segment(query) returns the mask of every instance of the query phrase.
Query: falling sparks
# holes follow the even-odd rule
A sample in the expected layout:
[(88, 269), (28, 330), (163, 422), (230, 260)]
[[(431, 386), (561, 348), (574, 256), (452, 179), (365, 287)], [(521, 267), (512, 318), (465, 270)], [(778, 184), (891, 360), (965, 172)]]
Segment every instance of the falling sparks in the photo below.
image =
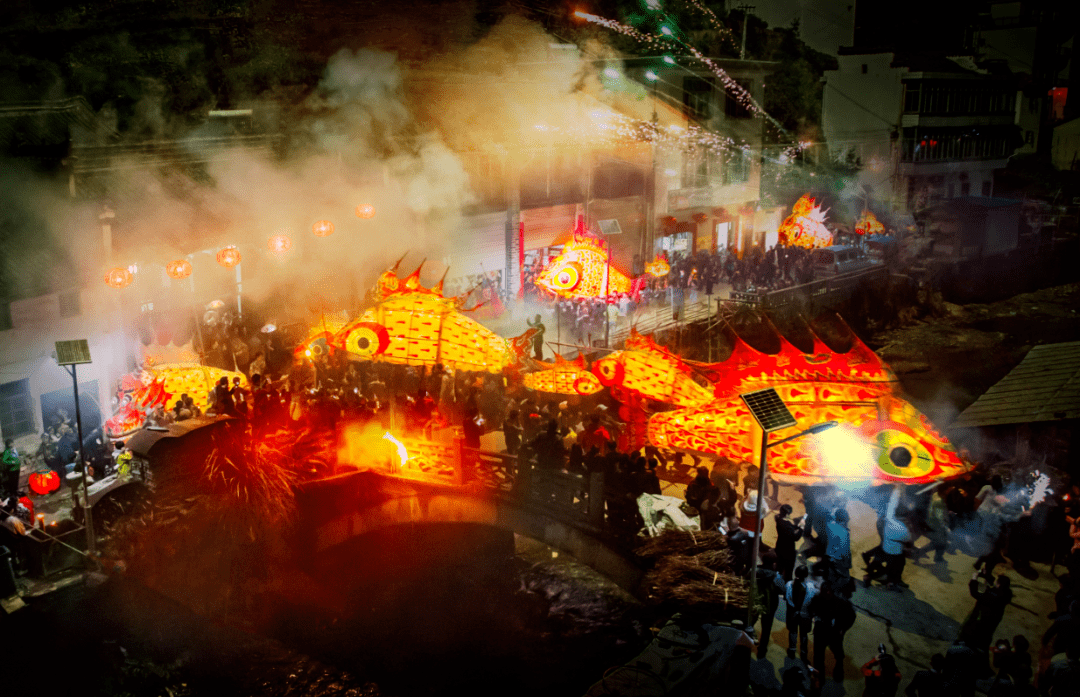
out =
[(398, 459), (398, 466), (403, 467), (408, 459), (408, 453), (406, 447), (396, 438), (388, 432), (385, 432), (381, 439), (388, 441), (396, 448), (396, 452)]
[[(763, 117), (781, 133), (786, 135), (787, 131), (779, 122), (765, 111), (745, 88), (740, 85), (724, 70), (693, 46), (678, 39), (671, 27), (666, 24), (660, 26), (660, 36), (646, 34), (632, 27), (616, 21), (580, 11), (576, 11), (574, 16), (632, 38), (653, 48), (661, 47), (671, 41), (676, 41), (687, 50), (699, 61), (707, 66), (720, 81), (727, 93), (745, 108), (757, 116)], [(668, 62), (674, 64), (673, 60)]]

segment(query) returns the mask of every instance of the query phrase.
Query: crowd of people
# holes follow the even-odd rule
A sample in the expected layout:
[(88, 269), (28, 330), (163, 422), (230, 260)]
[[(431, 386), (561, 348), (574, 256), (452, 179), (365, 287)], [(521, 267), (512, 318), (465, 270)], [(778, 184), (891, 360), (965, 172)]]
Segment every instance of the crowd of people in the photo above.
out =
[(767, 250), (756, 246), (741, 257), (734, 249), (702, 250), (693, 253), (675, 252), (665, 257), (671, 272), (659, 278), (651, 277), (637, 295), (626, 292), (612, 293), (609, 303), (600, 298), (574, 299), (558, 298), (534, 283), (543, 269), (539, 259), (523, 271), (525, 298), (553, 308), (558, 322), (570, 332), (572, 340), (579, 344), (592, 345), (595, 340), (603, 338), (607, 329), (633, 320), (639, 309), (669, 307), (677, 319), (684, 308), (721, 295), (721, 284), (741, 292), (767, 292), (812, 282), (815, 276), (810, 250), (802, 247), (773, 246)]
[[(861, 555), (865, 571), (862, 580), (865, 589), (880, 581), (887, 590), (902, 591), (907, 586), (902, 577), (908, 558), (941, 565), (948, 550), (961, 549), (976, 557), (968, 589), (974, 603), (948, 651), (934, 655), (928, 668), (913, 675), (906, 690), (908, 697), (928, 697), (949, 694), (972, 695), (977, 691), (992, 695), (1071, 695), (1080, 690), (1080, 543), (1080, 507), (1071, 504), (1080, 492), (1080, 487), (1069, 487), (1065, 496), (1040, 498), (1031, 475), (1004, 462), (992, 468), (982, 468), (928, 491), (888, 486), (868, 491), (859, 497), (877, 511), (880, 543)], [(763, 602), (757, 657), (765, 658), (775, 614), (783, 603), (788, 636), (788, 658), (800, 657), (807, 671), (785, 678), (784, 691), (809, 696), (825, 682), (827, 651), (834, 656), (832, 679), (844, 680), (844, 634), (854, 625), (856, 613), (850, 600), (856, 589), (852, 560), (847, 496), (833, 486), (799, 486), (807, 514), (793, 519), (791, 505), (781, 504), (774, 519), (775, 547), (764, 545), (756, 578)], [(684, 492), (686, 505), (700, 514), (701, 527), (726, 533), (736, 573), (749, 573), (754, 532), (765, 530), (756, 509), (757, 467), (720, 459), (711, 471), (702, 466)], [(1053, 567), (1064, 565), (1051, 626), (1043, 636), (1036, 659), (1030, 653), (1033, 642), (1023, 635), (996, 636), (1006, 610), (1014, 597), (1009, 575), (993, 573), (1007, 555), (1014, 571), (1029, 575), (1032, 556), (1050, 559)], [(882, 646), (862, 667), (867, 696), (893, 697), (903, 678), (892, 655)], [(743, 496), (738, 494), (740, 470)]]

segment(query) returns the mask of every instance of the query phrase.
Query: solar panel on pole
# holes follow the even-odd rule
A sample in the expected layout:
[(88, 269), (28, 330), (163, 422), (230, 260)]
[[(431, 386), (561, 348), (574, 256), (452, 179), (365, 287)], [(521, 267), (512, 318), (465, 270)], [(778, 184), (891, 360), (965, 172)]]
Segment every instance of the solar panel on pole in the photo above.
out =
[(766, 433), (794, 426), (798, 423), (773, 387), (763, 389), (739, 395), (744, 402), (757, 422)]
[(57, 363), (62, 366), (66, 365), (85, 364), (92, 362), (87, 339), (76, 340), (58, 341), (55, 344)]

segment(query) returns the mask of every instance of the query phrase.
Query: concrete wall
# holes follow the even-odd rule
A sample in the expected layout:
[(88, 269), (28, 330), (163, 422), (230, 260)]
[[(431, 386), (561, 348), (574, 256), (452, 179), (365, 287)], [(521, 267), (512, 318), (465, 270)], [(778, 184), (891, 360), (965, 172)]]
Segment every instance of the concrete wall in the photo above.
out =
[(99, 406), (103, 420), (111, 416), (113, 386), (118, 377), (128, 371), (128, 356), (135, 348), (120, 330), (120, 313), (118, 299), (114, 290), (103, 286), (101, 290), (84, 290), (79, 293), (79, 315), (60, 317), (59, 297), (55, 294), (12, 303), (13, 329), (0, 332), (0, 384), (29, 379), (35, 434), (26, 441), (37, 443), (37, 435), (44, 427), (41, 410), (41, 395), (58, 390), (72, 390), (72, 377), (52, 359), (55, 341), (87, 338), (93, 363), (78, 366), (77, 371), (80, 384), (97, 381), (97, 391), (92, 396)]

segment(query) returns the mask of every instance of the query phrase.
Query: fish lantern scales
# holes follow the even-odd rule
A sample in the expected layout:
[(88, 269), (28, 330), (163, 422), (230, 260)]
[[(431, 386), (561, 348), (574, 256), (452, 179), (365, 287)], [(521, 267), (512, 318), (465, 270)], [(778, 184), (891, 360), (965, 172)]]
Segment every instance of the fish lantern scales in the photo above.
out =
[(216, 254), (216, 259), (219, 264), (226, 268), (232, 268), (241, 262), (241, 255), (236, 246), (231, 245), (223, 248)]

